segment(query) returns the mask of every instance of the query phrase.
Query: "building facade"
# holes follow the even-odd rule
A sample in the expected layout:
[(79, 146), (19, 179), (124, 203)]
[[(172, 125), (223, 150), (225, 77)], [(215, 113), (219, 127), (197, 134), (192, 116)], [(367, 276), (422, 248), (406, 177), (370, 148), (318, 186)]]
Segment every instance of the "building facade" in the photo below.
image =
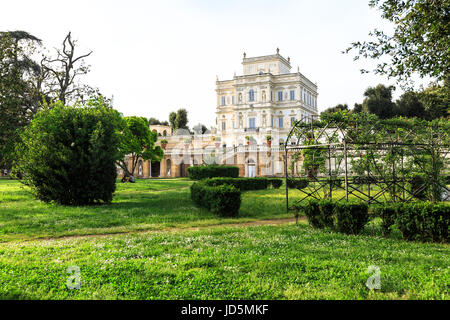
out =
[(173, 131), (167, 126), (150, 126), (150, 130), (158, 133), (158, 142), (165, 150), (163, 159), (159, 162), (140, 161), (135, 175), (142, 178), (157, 177), (180, 177), (187, 176), (186, 168), (205, 163), (213, 163), (234, 165), (240, 167), (240, 176), (279, 176), (284, 174), (284, 144), (294, 121), (299, 120), (307, 121), (313, 116), (317, 116), (317, 85), (298, 71), (292, 72), (290, 58), (283, 58), (277, 49), (276, 54), (264, 56), (247, 58), (245, 52), (242, 60), (243, 74), (230, 80), (216, 81), (216, 127), (205, 133), (197, 132), (193, 134), (186, 130)]
[(312, 115), (317, 115), (317, 86), (297, 70), (297, 72), (291, 73), (290, 57), (286, 59), (278, 52), (273, 55), (247, 58), (245, 53), (242, 61), (243, 75), (234, 77), (230, 80), (216, 81), (217, 104), (216, 111), (217, 130), (223, 141), (227, 146), (237, 146), (246, 144), (246, 138), (259, 145), (265, 145), (266, 137), (276, 131), (279, 141), (271, 141), (277, 144), (284, 143), (294, 121), (301, 119), (308, 119)]

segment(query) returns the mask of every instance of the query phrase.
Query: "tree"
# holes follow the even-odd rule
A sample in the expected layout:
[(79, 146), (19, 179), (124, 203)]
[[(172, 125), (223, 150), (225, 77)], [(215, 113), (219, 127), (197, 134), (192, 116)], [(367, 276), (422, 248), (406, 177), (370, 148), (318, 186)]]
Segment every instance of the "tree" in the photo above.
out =
[(450, 82), (445, 80), (444, 85), (433, 85), (419, 93), (420, 99), (424, 107), (425, 111), (425, 118), (429, 120), (435, 119), (443, 117), (450, 117)]
[(321, 113), (321, 115), (327, 113), (332, 113), (337, 112), (343, 110), (349, 110), (347, 104), (339, 104), (334, 107), (331, 107), (325, 110)]
[[(142, 117), (131, 116), (133, 117), (124, 117), (125, 125), (122, 129), (122, 136), (119, 151), (120, 156), (117, 165), (123, 169), (126, 176), (134, 175), (134, 172), (140, 159), (144, 160), (161, 161), (163, 154), (161, 147), (155, 145), (158, 136), (155, 132), (151, 132), (148, 125), (148, 121)], [(131, 162), (131, 170), (129, 169), (126, 157), (128, 157)]]
[(362, 104), (355, 103), (354, 106), (353, 110), (351, 111), (354, 113), (358, 113), (362, 112)]
[(90, 87), (86, 85), (80, 85), (77, 81), (79, 76), (86, 75), (89, 71), (89, 65), (86, 65), (84, 59), (92, 54), (92, 51), (75, 57), (75, 50), (77, 45), (77, 41), (72, 39), (71, 32), (69, 32), (62, 43), (62, 49), (56, 49), (56, 57), (54, 58), (44, 57), (42, 61), (42, 67), (48, 75), (48, 79), (43, 80), (47, 82), (49, 93), (56, 100), (60, 100), (64, 104), (78, 100), (84, 101), (85, 97), (89, 97), (94, 90)]
[(152, 117), (150, 118), (149, 119), (149, 125), (159, 125), (162, 123), (157, 119)]
[(384, 119), (392, 117), (395, 113), (395, 105), (392, 101), (392, 92), (396, 88), (392, 86), (387, 87), (379, 83), (379, 85), (375, 87), (371, 87), (367, 88), (364, 94), (365, 98), (363, 102), (362, 109), (365, 112), (369, 113), (376, 114), (379, 118)]
[(174, 130), (178, 129), (176, 127), (176, 119), (177, 115), (176, 112), (171, 112), (169, 115), (169, 122), (172, 129)]
[[(439, 81), (444, 79), (449, 75), (450, 67), (449, 32), (450, 10), (450, 0), (369, 0), (370, 7), (381, 10), (383, 18), (394, 24), (394, 31), (391, 35), (377, 29), (369, 33), (371, 41), (355, 42), (344, 52), (354, 50), (358, 52), (354, 59), (365, 58), (388, 60), (378, 63), (374, 71), (375, 73), (397, 78), (399, 82), (405, 82), (410, 79), (413, 73), (418, 73), (421, 77), (430, 76)], [(361, 72), (368, 72), (366, 69)]]
[(208, 130), (206, 126), (200, 123), (198, 124), (197, 125), (193, 127), (193, 130), (195, 134), (203, 134)]
[(188, 129), (187, 125), (188, 121), (187, 113), (188, 115), (188, 113), (186, 109), (179, 109), (177, 112), (175, 121), (176, 129)]
[(39, 108), (40, 93), (36, 84), (35, 80), (41, 72), (40, 66), (31, 58), (35, 51), (37, 46), (41, 44), (41, 40), (26, 32), (22, 31), (15, 31), (11, 32), (0, 32), (0, 143), (0, 167), (10, 168), (11, 164), (11, 154), (18, 137), (16, 131), (26, 126), (31, 120)]
[(13, 173), (18, 177), (22, 177), (21, 182), (30, 187), (36, 198), (46, 202), (52, 201), (65, 205), (84, 205), (96, 203), (107, 203), (111, 201), (114, 193), (117, 174), (115, 162), (118, 158), (118, 150), (120, 139), (118, 129), (122, 120), (119, 113), (106, 105), (104, 99), (94, 99), (87, 102), (85, 107), (72, 107), (66, 106), (59, 102), (38, 112), (34, 118), (21, 134), (21, 142), (16, 145), (16, 154), (14, 162)]
[(409, 91), (404, 93), (396, 103), (396, 114), (400, 116), (408, 117), (412, 117), (425, 118), (425, 110), (423, 105), (420, 99), (420, 94), (412, 91)]

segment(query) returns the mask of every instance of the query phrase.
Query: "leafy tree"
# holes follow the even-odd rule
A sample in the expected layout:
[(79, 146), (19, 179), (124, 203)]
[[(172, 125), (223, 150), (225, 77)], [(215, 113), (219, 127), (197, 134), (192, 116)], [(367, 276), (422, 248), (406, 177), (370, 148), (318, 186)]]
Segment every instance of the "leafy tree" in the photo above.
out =
[(16, 131), (27, 125), (31, 120), (39, 108), (40, 92), (36, 80), (41, 71), (39, 64), (31, 58), (35, 51), (37, 46), (41, 44), (41, 40), (28, 33), (21, 31), (16, 31), (12, 32), (0, 32), (0, 167), (10, 168), (11, 164), (11, 153), (18, 138)]
[(362, 104), (355, 103), (354, 106), (353, 111), (352, 109), (353, 113), (358, 113), (362, 112)]
[(169, 121), (170, 125), (173, 130), (177, 129), (176, 126), (176, 121), (177, 113), (175, 112), (171, 112), (169, 115)]
[(409, 117), (417, 117), (421, 118), (425, 117), (425, 110), (423, 105), (420, 100), (420, 96), (417, 92), (409, 91), (404, 93), (396, 103), (396, 114), (400, 116)]
[(149, 119), (149, 125), (159, 125), (162, 123), (157, 119), (152, 117), (150, 118)]
[(329, 108), (325, 110), (321, 113), (321, 115), (327, 113), (332, 113), (337, 112), (343, 110), (349, 110), (347, 104), (339, 104), (334, 107)]
[(362, 105), (362, 110), (367, 113), (371, 113), (377, 115), (379, 118), (384, 119), (389, 118), (393, 116), (395, 112), (395, 105), (392, 101), (392, 92), (396, 88), (392, 86), (387, 87), (381, 84), (377, 85), (379, 86), (374, 87), (370, 87), (365, 91), (364, 96), (366, 97)]
[(16, 145), (16, 156), (14, 162), (13, 172), (17, 177), (22, 177), (21, 182), (29, 186), (36, 197), (41, 200), (47, 202), (53, 201), (65, 205), (84, 205), (111, 201), (114, 193), (117, 174), (115, 162), (118, 158), (118, 150), (120, 139), (118, 128), (122, 120), (119, 112), (105, 105), (104, 99), (94, 99), (88, 101), (86, 107), (72, 107), (66, 106), (59, 102), (38, 112), (35, 117), (21, 134), (21, 142)]
[(450, 113), (450, 82), (445, 80), (444, 85), (433, 85), (423, 91), (419, 95), (421, 101), (425, 109), (425, 115), (426, 119), (430, 120), (439, 118), (444, 117), (449, 117)]
[(187, 110), (185, 109), (179, 109), (177, 112), (175, 121), (176, 129), (188, 129), (187, 125), (188, 121)]
[[(133, 116), (132, 117), (124, 117), (125, 125), (122, 129), (122, 137), (119, 151), (120, 157), (116, 164), (123, 169), (126, 176), (134, 175), (134, 172), (140, 159), (145, 160), (160, 161), (163, 155), (163, 151), (160, 146), (155, 146), (158, 137), (156, 133), (150, 131), (146, 118)], [(126, 157), (128, 157), (131, 162), (131, 171), (128, 167)]]
[[(369, 33), (371, 40), (362, 42), (354, 42), (345, 52), (356, 50), (355, 60), (361, 57), (381, 60), (374, 71), (375, 73), (397, 78), (401, 83), (410, 80), (412, 73), (418, 73), (421, 77), (429, 76), (441, 81), (449, 75), (450, 65), (449, 35), (450, 5), (450, 0), (369, 0), (370, 7), (377, 8), (382, 12), (381, 17), (394, 24), (394, 30), (391, 35), (377, 29)], [(361, 72), (368, 72), (366, 69)]]

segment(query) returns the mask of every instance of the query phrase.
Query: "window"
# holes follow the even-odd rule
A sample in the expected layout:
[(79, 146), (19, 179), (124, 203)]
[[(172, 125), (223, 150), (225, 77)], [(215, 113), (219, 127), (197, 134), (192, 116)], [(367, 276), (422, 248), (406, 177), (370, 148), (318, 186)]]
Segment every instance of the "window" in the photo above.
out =
[(273, 92), (271, 91), (270, 101), (273, 101)]
[(249, 118), (249, 128), (253, 128), (251, 129), (255, 128), (255, 118)]
[(232, 128), (235, 129), (235, 121), (232, 121)]
[(281, 117), (277, 120), (279, 120), (279, 125), (278, 126), (279, 128), (283, 128), (283, 117)]
[(274, 125), (274, 118), (275, 117), (271, 116), (271, 127), (275, 126)]
[(235, 102), (235, 97), (233, 94), (232, 99), (232, 103), (234, 106)]
[(249, 101), (252, 101), (250, 102), (254, 101), (254, 92), (255, 91), (251, 90), (249, 92)]
[(291, 117), (290, 119), (291, 125), (292, 127), (295, 121), (295, 117)]
[(278, 101), (283, 101), (283, 93), (284, 92), (280, 91), (278, 93)]
[(290, 92), (290, 98), (291, 102), (293, 100), (295, 100), (295, 92), (296, 91), (292, 90)]
[(225, 131), (226, 129), (226, 123), (224, 120), (222, 123), (222, 131)]
[(221, 99), (221, 105), (224, 106), (225, 104), (225, 96), (222, 96)]

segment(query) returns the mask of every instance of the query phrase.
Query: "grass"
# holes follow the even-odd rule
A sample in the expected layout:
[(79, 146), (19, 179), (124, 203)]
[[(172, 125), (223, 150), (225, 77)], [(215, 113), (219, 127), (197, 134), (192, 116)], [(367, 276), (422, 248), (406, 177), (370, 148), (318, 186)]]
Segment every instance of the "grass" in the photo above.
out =
[(63, 206), (45, 203), (35, 200), (27, 188), (22, 186), (18, 181), (12, 180), (0, 179), (0, 242), (75, 235), (102, 234), (139, 231), (146, 230), (162, 230), (168, 228), (177, 227), (181, 228), (251, 221), (262, 219), (283, 218), (292, 216), (285, 212), (285, 198), (283, 189), (271, 189), (244, 193), (242, 197), (242, 204), (238, 219), (221, 218), (204, 209), (195, 207), (190, 198), (189, 187), (193, 182), (186, 179), (168, 179), (138, 180), (136, 184), (124, 183), (118, 183), (115, 197), (111, 204), (105, 205), (79, 207)]
[[(349, 236), (312, 229), (305, 225), (291, 225), (280, 226), (234, 227), (223, 227), (211, 230), (172, 232), (160, 232), (130, 235), (121, 235), (83, 239), (65, 239), (2, 244), (0, 251), (0, 297), (11, 299), (449, 299), (450, 261), (448, 246), (400, 241), (370, 236)], [(369, 276), (366, 272), (369, 265), (375, 265), (380, 268), (381, 290), (368, 290), (365, 285)], [(81, 289), (66, 289), (67, 268), (74, 265), (80, 267)]]
[[(192, 182), (185, 179), (140, 180), (135, 184), (119, 184), (114, 201), (108, 205), (85, 207), (66, 207), (37, 201), (16, 181), (0, 179), (0, 298), (7, 299), (444, 299), (449, 300), (450, 267), (450, 247), (444, 244), (409, 242), (401, 240), (397, 229), (389, 239), (378, 236), (380, 232), (378, 223), (368, 225), (361, 236), (352, 236), (312, 229), (304, 221), (298, 226), (292, 224), (276, 226), (226, 226), (231, 223), (265, 219), (290, 217), (285, 212), (284, 188), (244, 192), (239, 219), (218, 218), (205, 210), (194, 207), (189, 197), (189, 187)], [(380, 268), (381, 290), (369, 290), (365, 285), (368, 278), (367, 269), (372, 264)], [(66, 284), (70, 274), (66, 272), (69, 266), (80, 267), (81, 289), (67, 289)], [(128, 234), (87, 237), (57, 238), (68, 235), (106, 234), (117, 232), (132, 232)], [(224, 224), (220, 227), (186, 231), (181, 228)], [(156, 230), (149, 233), (132, 233), (140, 230)], [(300, 196), (296, 191), (289, 191), (293, 198)], [(177, 230), (166, 230), (175, 226)]]

